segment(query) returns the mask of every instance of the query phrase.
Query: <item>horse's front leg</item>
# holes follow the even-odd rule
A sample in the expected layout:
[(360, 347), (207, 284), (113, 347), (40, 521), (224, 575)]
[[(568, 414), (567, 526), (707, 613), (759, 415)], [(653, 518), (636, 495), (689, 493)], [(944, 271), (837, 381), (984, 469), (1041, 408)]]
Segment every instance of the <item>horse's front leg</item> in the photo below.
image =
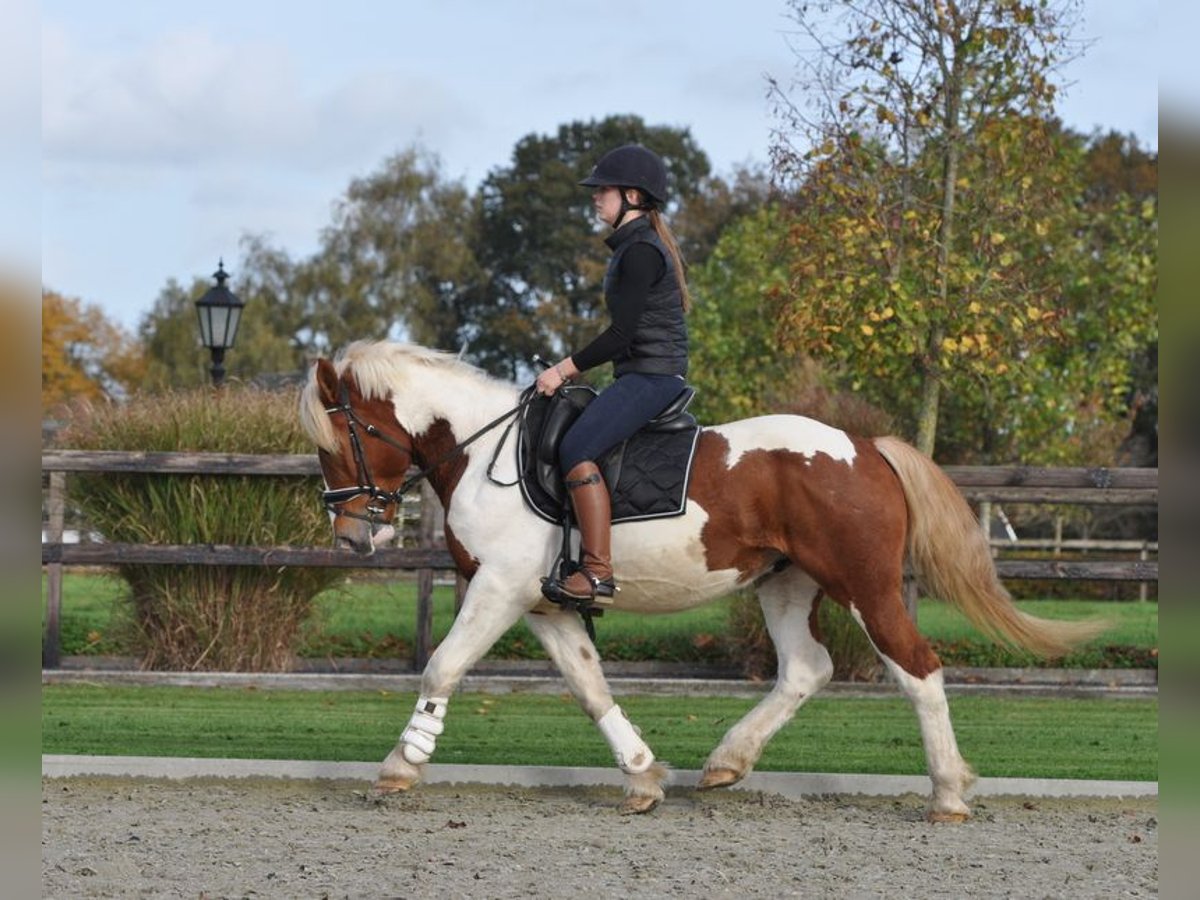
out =
[(423, 672), (419, 697), (415, 709), (396, 746), (383, 762), (374, 787), (377, 792), (384, 793), (407, 790), (421, 780), (422, 767), (433, 755), (438, 737), (442, 734), (449, 698), (468, 671), (519, 618), (534, 600), (504, 589), (504, 584), (512, 585), (520, 582), (510, 579), (506, 581), (481, 568), (472, 579), (459, 613), (450, 631), (432, 655)]
[(610, 745), (617, 763), (625, 774), (625, 798), (620, 808), (622, 814), (644, 813), (654, 809), (664, 798), (663, 784), (668, 772), (663, 765), (655, 762), (654, 755), (620, 707), (615, 704), (602, 671), (598, 654), (577, 613), (540, 608), (526, 615), (526, 620), (563, 676), (568, 686), (585, 711), (595, 722)]

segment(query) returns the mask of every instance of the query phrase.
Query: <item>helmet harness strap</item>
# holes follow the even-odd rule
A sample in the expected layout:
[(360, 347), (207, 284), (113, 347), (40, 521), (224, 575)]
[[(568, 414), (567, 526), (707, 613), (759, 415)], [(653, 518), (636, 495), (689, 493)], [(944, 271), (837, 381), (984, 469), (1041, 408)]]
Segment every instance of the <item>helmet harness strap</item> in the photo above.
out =
[[(632, 204), (628, 201), (626, 191), (631, 188), (617, 187), (620, 197), (620, 210), (612, 226), (613, 230), (619, 228), (628, 212), (632, 210), (636, 210), (647, 211), (655, 208), (652, 200), (644, 199), (641, 203), (636, 204)], [(639, 194), (645, 199), (645, 193), (639, 189)]]

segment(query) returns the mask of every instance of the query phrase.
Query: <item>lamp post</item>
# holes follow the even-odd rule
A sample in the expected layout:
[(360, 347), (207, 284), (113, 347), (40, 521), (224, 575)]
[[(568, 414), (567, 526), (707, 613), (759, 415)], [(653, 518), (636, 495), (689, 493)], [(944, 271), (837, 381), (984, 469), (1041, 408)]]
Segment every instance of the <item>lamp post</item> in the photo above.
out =
[(224, 380), (225, 372), (223, 363), (225, 351), (234, 345), (244, 303), (224, 284), (229, 275), (224, 271), (222, 259), (214, 276), (218, 285), (209, 289), (202, 297), (195, 301), (199, 322), (202, 344), (210, 350), (212, 363), (211, 374), (214, 387), (220, 387)]

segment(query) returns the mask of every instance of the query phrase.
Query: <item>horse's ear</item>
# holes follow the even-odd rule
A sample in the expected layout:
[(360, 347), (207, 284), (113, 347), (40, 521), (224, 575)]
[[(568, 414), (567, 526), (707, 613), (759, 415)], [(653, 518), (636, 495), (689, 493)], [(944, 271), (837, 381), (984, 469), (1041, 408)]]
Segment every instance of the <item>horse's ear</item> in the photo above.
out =
[(333, 365), (327, 358), (319, 358), (315, 364), (315, 381), (320, 399), (324, 406), (329, 407), (337, 405), (339, 378)]

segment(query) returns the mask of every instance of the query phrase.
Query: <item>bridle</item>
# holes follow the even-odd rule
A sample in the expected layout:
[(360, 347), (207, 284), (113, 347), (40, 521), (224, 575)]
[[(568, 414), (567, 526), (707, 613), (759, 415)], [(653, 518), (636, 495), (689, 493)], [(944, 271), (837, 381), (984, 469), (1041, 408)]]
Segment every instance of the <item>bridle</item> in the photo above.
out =
[[(352, 454), (355, 460), (357, 485), (335, 489), (327, 489), (322, 492), (322, 500), (327, 511), (336, 516), (343, 516), (367, 521), (374, 525), (378, 517), (382, 517), (388, 504), (398, 504), (402, 501), (403, 495), (429, 472), (424, 471), (408, 478), (394, 491), (385, 490), (376, 484), (370, 471), (358, 429), (407, 454), (411, 464), (413, 460), (413, 448), (402, 444), (381, 431), (375, 425), (363, 421), (351, 407), (347, 385), (341, 384), (338, 404), (325, 410), (330, 416), (340, 413), (345, 415)], [(344, 503), (363, 495), (371, 499), (366, 508), (367, 516), (340, 508)]]
[[(361, 419), (351, 406), (348, 386), (342, 382), (337, 405), (324, 410), (331, 416), (340, 413), (345, 415), (352, 454), (355, 460), (357, 485), (322, 491), (322, 499), (325, 507), (332, 515), (358, 519), (374, 524), (382, 517), (388, 504), (400, 505), (405, 494), (445, 463), (459, 454), (469, 445), (506, 420), (520, 412), (530, 401), (533, 392), (525, 392), (518, 405), (499, 416), (453, 447), (433, 463), (406, 477), (399, 487), (391, 491), (379, 487), (372, 477), (358, 430), (407, 454), (411, 465), (417, 462), (412, 447), (406, 446), (383, 432), (374, 425)], [(365, 515), (344, 510), (341, 505), (364, 494), (370, 498)]]

